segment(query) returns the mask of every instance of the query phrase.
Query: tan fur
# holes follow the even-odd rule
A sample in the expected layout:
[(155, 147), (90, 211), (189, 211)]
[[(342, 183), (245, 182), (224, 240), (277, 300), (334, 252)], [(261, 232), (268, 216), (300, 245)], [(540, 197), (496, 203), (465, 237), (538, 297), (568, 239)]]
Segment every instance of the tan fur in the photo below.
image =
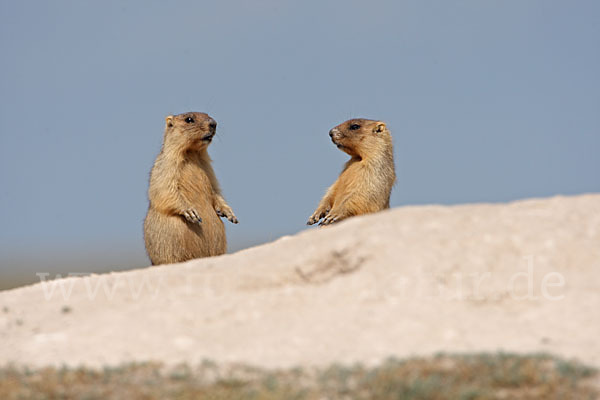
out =
[(376, 212), (388, 208), (391, 191), (396, 179), (394, 163), (392, 137), (384, 122), (364, 119), (351, 119), (333, 128), (330, 133), (333, 142), (343, 151), (351, 156), (337, 180), (328, 190), (315, 211), (308, 221), (309, 226), (322, 220), (320, 225), (326, 225), (340, 221), (346, 218), (358, 215)]
[(207, 149), (216, 131), (216, 122), (206, 114), (191, 112), (174, 116), (167, 116), (163, 145), (152, 169), (148, 194), (150, 202), (148, 211), (144, 224), (144, 235), (147, 252), (153, 265), (180, 262), (195, 258), (225, 254), (227, 246), (224, 225), (219, 216), (225, 217), (234, 223), (239, 222), (223, 197), (208, 154)]

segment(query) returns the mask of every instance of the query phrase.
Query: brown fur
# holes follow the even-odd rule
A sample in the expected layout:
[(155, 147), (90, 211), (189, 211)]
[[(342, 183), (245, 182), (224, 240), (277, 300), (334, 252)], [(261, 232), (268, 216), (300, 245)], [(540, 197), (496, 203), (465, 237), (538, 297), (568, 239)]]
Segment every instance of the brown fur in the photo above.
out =
[(167, 116), (163, 145), (152, 169), (148, 194), (150, 202), (148, 211), (144, 224), (144, 235), (147, 252), (153, 265), (181, 262), (195, 258), (225, 254), (227, 246), (224, 225), (220, 218), (225, 217), (234, 223), (239, 222), (223, 197), (208, 154), (207, 149), (216, 131), (216, 123), (211, 117), (203, 113), (191, 112), (174, 116)]
[(396, 178), (394, 163), (392, 137), (384, 122), (364, 119), (351, 119), (337, 126), (330, 131), (330, 135), (334, 144), (343, 151), (351, 156), (337, 180), (328, 190), (315, 211), (308, 221), (309, 226), (322, 220), (320, 225), (327, 225), (353, 216), (380, 211), (389, 207), (390, 194)]

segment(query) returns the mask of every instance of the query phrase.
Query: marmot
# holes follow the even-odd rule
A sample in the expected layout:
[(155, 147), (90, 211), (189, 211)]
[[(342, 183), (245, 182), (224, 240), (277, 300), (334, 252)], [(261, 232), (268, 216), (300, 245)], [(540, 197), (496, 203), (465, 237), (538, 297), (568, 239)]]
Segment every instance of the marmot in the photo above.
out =
[(311, 225), (321, 220), (320, 225), (328, 225), (352, 216), (375, 212), (388, 208), (391, 191), (396, 179), (394, 162), (392, 138), (384, 122), (365, 119), (351, 119), (333, 128), (329, 133), (332, 141), (337, 147), (351, 156), (337, 180), (327, 191), (314, 213), (308, 220), (307, 224)]
[(144, 235), (146, 250), (153, 265), (181, 262), (195, 258), (220, 255), (226, 252), (227, 246), (224, 225), (219, 217), (224, 217), (233, 223), (239, 222), (221, 194), (219, 184), (212, 168), (207, 149), (216, 131), (216, 122), (207, 113), (191, 112), (178, 115), (166, 117), (166, 125), (162, 147), (151, 171), (148, 194), (149, 198), (149, 208), (144, 223)]

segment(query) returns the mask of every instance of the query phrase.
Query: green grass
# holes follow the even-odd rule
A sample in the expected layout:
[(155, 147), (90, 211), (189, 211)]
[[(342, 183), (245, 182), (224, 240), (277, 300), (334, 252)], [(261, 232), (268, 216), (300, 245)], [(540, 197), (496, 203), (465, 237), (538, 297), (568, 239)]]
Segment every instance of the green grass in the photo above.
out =
[(598, 384), (600, 376), (596, 370), (571, 361), (567, 361), (547, 355), (499, 354), (454, 355), (441, 354), (433, 357), (402, 360), (391, 359), (374, 368), (335, 365), (321, 369), (295, 369), (272, 371), (245, 366), (221, 367), (208, 361), (196, 367), (182, 365), (168, 369), (156, 364), (134, 364), (100, 370), (56, 368), (29, 369), (10, 367), (0, 368), (0, 399), (144, 399), (277, 400), (366, 399), (387, 400), (438, 399), (467, 400), (508, 399), (514, 400), (535, 399), (599, 399)]

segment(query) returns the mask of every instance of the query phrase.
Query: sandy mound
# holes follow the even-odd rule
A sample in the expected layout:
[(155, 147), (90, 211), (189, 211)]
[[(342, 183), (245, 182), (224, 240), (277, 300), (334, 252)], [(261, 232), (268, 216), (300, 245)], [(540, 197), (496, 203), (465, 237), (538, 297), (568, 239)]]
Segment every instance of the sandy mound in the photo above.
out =
[(169, 266), (56, 280), (0, 293), (0, 364), (6, 363), (98, 366), (133, 361), (188, 362), (194, 364), (208, 358), (218, 362), (244, 362), (266, 367), (378, 361), (389, 356), (427, 355), (437, 351), (460, 352), (507, 350), (521, 352), (544, 351), (600, 365), (600, 194), (524, 201), (500, 205), (485, 205), (406, 207), (350, 220), (327, 229), (312, 229), (292, 237), (230, 255)]

